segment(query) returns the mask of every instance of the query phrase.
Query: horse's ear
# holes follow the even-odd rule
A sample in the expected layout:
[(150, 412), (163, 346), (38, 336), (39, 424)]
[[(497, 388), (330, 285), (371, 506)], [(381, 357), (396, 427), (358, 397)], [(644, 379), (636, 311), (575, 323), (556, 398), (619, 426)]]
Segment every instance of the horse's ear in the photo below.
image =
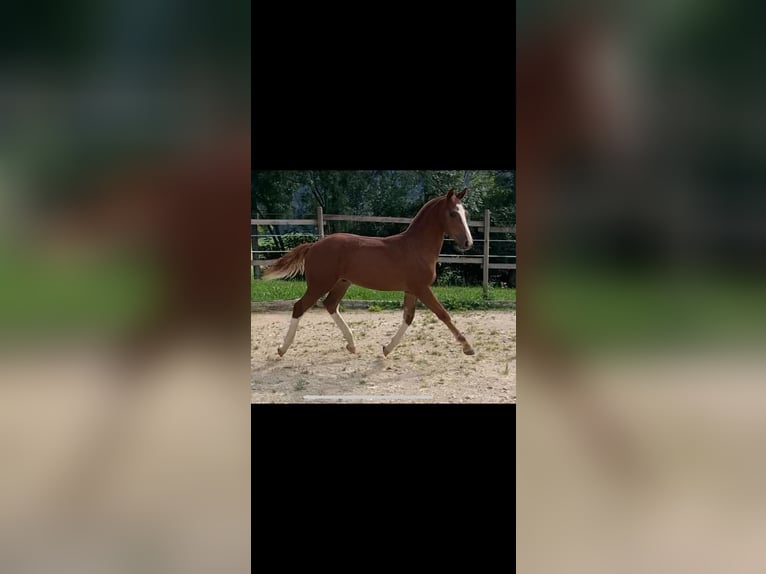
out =
[(462, 200), (466, 194), (467, 192), (467, 187), (460, 192), (456, 194), (458, 198), (458, 199)]
[(454, 188), (452, 189), (450, 189), (446, 197), (448, 198), (446, 199), (450, 199), (455, 195), (455, 191)]

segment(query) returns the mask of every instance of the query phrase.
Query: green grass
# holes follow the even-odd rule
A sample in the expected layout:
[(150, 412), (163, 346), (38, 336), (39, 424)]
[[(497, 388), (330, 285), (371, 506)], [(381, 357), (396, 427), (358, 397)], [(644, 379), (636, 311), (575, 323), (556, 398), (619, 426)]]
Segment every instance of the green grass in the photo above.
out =
[[(489, 301), (516, 301), (516, 290), (508, 288), (490, 288), (489, 299), (485, 299), (481, 287), (466, 287), (436, 286), (432, 288), (435, 295), (448, 310), (486, 309), (490, 307)], [(306, 281), (289, 281), (277, 280), (273, 281), (251, 280), (251, 301), (296, 300), (304, 294), (306, 289)], [(403, 301), (403, 292), (394, 292), (378, 291), (352, 285), (343, 300), (375, 301), (374, 310), (393, 309), (400, 309)]]
[(20, 253), (0, 252), (0, 335), (11, 334), (75, 333), (82, 329), (98, 332), (116, 332), (137, 325), (156, 311), (162, 289), (161, 274), (149, 264), (129, 257), (121, 258), (117, 256), (108, 260), (82, 262), (58, 260), (43, 253)]
[(692, 273), (672, 275), (648, 274), (622, 274), (608, 270), (577, 268), (563, 268), (540, 279), (532, 312), (537, 323), (576, 346), (605, 351), (636, 348), (660, 350), (694, 346), (729, 345), (740, 347), (762, 343), (766, 334), (766, 301), (763, 282), (716, 276), (709, 273)]

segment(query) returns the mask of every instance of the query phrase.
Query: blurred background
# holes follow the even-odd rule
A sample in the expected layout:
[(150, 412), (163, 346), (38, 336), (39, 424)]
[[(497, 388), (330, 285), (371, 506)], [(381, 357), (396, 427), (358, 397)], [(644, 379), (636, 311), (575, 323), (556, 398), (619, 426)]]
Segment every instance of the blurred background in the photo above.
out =
[[(248, 251), (246, 215), (250, 180), (250, 4), (194, 1), (8, 4), (0, 24), (0, 119), (0, 478), (0, 568), (4, 571), (242, 571), (250, 567), (249, 405), (246, 382)], [(517, 475), (517, 566), (521, 572), (763, 571), (765, 418), (764, 363), (764, 102), (762, 8), (757, 2), (566, 2), (520, 0), (516, 2), (517, 172), (521, 272), (518, 276), (520, 349)]]
[(759, 542), (766, 530), (766, 497), (756, 484), (763, 483), (766, 391), (764, 386), (766, 209), (763, 37), (757, 27), (764, 13), (760, 4), (705, 0), (698, 2), (562, 2), (517, 1), (517, 169), (520, 272), (518, 276), (519, 386), (517, 477), (517, 566), (520, 572), (677, 572), (760, 571), (765, 565)]
[(247, 218), (250, 164), (250, 2), (119, 1), (14, 3), (4, 6), (0, 32), (3, 57), (0, 67), (0, 428), (3, 471), (0, 475), (0, 570), (5, 572), (204, 571), (244, 571), (249, 569), (250, 467), (249, 416), (247, 382), (248, 323)]

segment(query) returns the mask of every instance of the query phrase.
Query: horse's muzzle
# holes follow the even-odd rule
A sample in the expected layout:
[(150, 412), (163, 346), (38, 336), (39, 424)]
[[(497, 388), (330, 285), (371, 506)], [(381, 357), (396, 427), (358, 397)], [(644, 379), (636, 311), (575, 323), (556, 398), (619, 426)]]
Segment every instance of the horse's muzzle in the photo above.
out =
[(455, 248), (460, 252), (464, 252), (468, 250), (473, 246), (473, 242), (471, 239), (467, 239), (463, 240), (457, 239), (454, 243)]

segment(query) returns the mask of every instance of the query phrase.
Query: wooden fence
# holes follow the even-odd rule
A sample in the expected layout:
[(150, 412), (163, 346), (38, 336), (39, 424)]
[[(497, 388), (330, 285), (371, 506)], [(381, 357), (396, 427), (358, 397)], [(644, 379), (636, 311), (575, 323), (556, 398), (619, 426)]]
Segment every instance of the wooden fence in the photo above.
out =
[[(493, 240), (489, 237), (491, 233), (516, 233), (516, 226), (490, 226), (490, 211), (485, 209), (483, 221), (473, 220), (468, 221), (469, 227), (476, 228), (482, 232), (487, 228), (490, 232), (484, 234), (484, 239), (474, 239), (474, 242), (483, 242), (483, 255), (477, 256), (440, 254), (438, 261), (442, 263), (463, 264), (481, 264), (483, 271), (483, 288), (488, 290), (489, 269), (516, 269), (516, 263), (490, 263), (490, 257), (511, 257), (515, 260), (515, 256), (494, 256), (490, 254), (490, 247), (492, 242), (515, 242), (515, 240)], [(251, 226), (266, 225), (287, 225), (316, 226), (318, 237), (323, 238), (325, 223), (329, 221), (338, 221), (409, 224), (413, 218), (351, 215), (336, 215), (324, 214), (322, 208), (318, 206), (316, 218), (310, 219), (251, 219)], [(278, 259), (255, 259), (255, 255), (263, 252), (258, 250), (258, 232), (253, 237), (251, 252), (251, 262), (254, 267), (269, 266)]]

